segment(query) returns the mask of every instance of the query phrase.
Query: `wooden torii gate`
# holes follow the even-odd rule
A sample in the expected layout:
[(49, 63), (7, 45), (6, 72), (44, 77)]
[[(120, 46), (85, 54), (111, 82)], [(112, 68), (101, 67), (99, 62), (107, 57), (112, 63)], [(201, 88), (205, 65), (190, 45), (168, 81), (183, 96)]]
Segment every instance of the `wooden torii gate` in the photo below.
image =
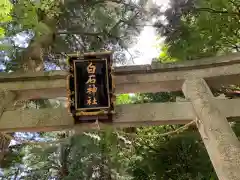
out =
[[(182, 90), (186, 98), (187, 102), (161, 103), (154, 103), (127, 105), (116, 106), (116, 114), (112, 124), (99, 124), (103, 126), (109, 125), (117, 127), (131, 127), (151, 125), (178, 124), (185, 124), (196, 119), (196, 123), (213, 165), (220, 180), (240, 180), (240, 144), (228, 122), (239, 119), (240, 115), (240, 99), (216, 99), (209, 88), (219, 88), (223, 86), (227, 87), (231, 85), (236, 85), (240, 86), (240, 53), (235, 53), (227, 56), (224, 56), (185, 62), (168, 64), (154, 63), (150, 65), (119, 67), (115, 69), (116, 81), (116, 94), (172, 91), (177, 91)], [(53, 98), (66, 96), (66, 72), (60, 71), (52, 71), (50, 72), (41, 72), (21, 74), (11, 73), (0, 73), (0, 131), (4, 132), (25, 131), (50, 131), (73, 128), (75, 123), (64, 108), (46, 109), (28, 109), (24, 110), (14, 109), (13, 104), (17, 101), (41, 98)], [(79, 126), (83, 129), (88, 129), (94, 127), (88, 124)]]

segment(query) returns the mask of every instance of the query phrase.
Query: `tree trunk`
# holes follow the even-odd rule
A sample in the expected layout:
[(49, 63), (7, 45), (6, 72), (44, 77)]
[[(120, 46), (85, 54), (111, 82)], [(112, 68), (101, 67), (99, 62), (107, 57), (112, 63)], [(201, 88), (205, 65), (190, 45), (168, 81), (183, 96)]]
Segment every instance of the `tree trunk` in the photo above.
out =
[(43, 33), (41, 36), (33, 38), (30, 43), (27, 49), (23, 53), (20, 60), (20, 67), (19, 71), (23, 72), (30, 71), (42, 71), (44, 67), (44, 58), (43, 60), (44, 51), (50, 47), (54, 42), (55, 38), (55, 30), (56, 32), (55, 25), (56, 27), (55, 20), (53, 19), (51, 20), (47, 20), (42, 22), (49, 28), (49, 31)]
[[(71, 150), (71, 146), (65, 145), (66, 144), (61, 144), (59, 145), (59, 149), (60, 157), (59, 155), (60, 165), (61, 165), (59, 173), (60, 173), (60, 179), (64, 179), (65, 177), (69, 175), (68, 166), (68, 160), (69, 154)], [(59, 139), (65, 139), (63, 138), (69, 137), (69, 132), (64, 133), (59, 134), (57, 135), (61, 138)]]

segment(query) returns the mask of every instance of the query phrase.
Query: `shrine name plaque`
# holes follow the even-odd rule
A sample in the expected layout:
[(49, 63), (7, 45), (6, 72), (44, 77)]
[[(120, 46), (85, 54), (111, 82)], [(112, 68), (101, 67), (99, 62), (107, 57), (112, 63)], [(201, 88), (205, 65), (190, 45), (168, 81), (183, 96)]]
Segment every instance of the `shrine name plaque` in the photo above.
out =
[(113, 82), (112, 61), (112, 53), (108, 52), (104, 53), (86, 53), (81, 56), (73, 55), (69, 56), (68, 63), (69, 61), (69, 74), (67, 80), (68, 84), (67, 88), (68, 94), (69, 111), (74, 118), (76, 123), (99, 121), (112, 121), (112, 115), (114, 111), (114, 101), (115, 97), (114, 92), (115, 90)]

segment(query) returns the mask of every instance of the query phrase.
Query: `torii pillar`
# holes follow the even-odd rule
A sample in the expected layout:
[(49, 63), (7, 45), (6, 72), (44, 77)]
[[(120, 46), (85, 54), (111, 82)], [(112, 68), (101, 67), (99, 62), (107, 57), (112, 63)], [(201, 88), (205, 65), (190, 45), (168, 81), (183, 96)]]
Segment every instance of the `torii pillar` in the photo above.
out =
[(184, 83), (182, 89), (184, 94), (186, 98), (190, 100), (192, 104), (196, 114), (197, 120), (197, 126), (210, 158), (219, 180), (240, 180), (240, 143), (238, 139), (229, 124), (226, 118), (220, 111), (215, 104), (214, 97), (210, 89), (204, 79), (187, 79)]

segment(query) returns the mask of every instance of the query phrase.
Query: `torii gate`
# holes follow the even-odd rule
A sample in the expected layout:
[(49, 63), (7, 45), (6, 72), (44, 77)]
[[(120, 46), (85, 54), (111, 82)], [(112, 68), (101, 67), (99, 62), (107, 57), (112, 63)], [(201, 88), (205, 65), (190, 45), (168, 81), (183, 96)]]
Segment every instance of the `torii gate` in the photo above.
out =
[[(235, 53), (231, 55), (184, 62), (167, 64), (155, 63), (148, 65), (120, 67), (115, 69), (116, 81), (116, 93), (139, 93), (152, 92), (175, 91), (182, 90), (187, 100), (186, 102), (163, 103), (154, 103), (127, 105), (116, 106), (116, 114), (112, 124), (101, 124), (100, 126), (110, 125), (120, 127), (173, 124), (184, 124), (196, 119), (196, 123), (213, 165), (220, 180), (240, 180), (240, 143), (228, 123), (228, 120), (234, 120), (235, 117), (240, 117), (240, 99), (220, 99), (214, 98), (210, 88), (219, 88), (223, 86), (236, 85), (240, 86), (240, 53)], [(0, 131), (8, 132), (21, 131), (51, 131), (72, 128), (74, 127), (74, 122), (65, 109), (60, 108), (48, 109), (14, 110), (13, 103), (18, 100), (24, 100), (42, 98), (66, 97), (66, 72), (60, 71), (52, 71), (50, 72), (41, 72), (21, 74), (11, 73), (0, 73)], [(93, 128), (91, 125), (81, 125), (80, 128), (85, 129)]]

